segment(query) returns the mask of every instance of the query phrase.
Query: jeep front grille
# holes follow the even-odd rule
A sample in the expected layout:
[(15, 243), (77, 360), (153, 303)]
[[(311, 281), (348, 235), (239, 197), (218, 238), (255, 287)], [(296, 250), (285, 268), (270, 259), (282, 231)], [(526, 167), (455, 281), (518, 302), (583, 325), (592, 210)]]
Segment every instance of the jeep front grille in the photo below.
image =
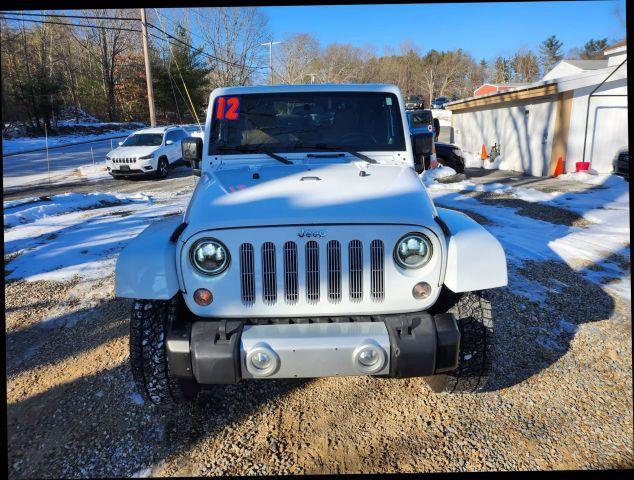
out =
[(286, 302), (290, 304), (296, 303), (298, 299), (298, 276), (297, 253), (297, 245), (293, 242), (286, 242), (284, 245), (284, 285)]
[(255, 301), (255, 284), (254, 261), (254, 252), (253, 245), (244, 243), (240, 247), (240, 258), (241, 280), (241, 296), (242, 300), (245, 305), (252, 305)]
[[(314, 305), (324, 300), (334, 304), (342, 301), (342, 287), (346, 281), (350, 301), (356, 303), (361, 302), (364, 298), (364, 294), (374, 302), (383, 302), (385, 298), (385, 262), (384, 245), (381, 240), (371, 240), (369, 247), (369, 263), (364, 265), (364, 246), (361, 240), (352, 240), (348, 242), (310, 240), (305, 242), (288, 241), (277, 246), (272, 242), (263, 242), (259, 248), (260, 258), (256, 258), (256, 249), (252, 243), (241, 243), (239, 250), (239, 262), (242, 303), (246, 306), (252, 306), (260, 300), (267, 305), (272, 305), (281, 300), (288, 304), (296, 304), (302, 294), (308, 304)], [(256, 272), (255, 265), (261, 265), (261, 272)], [(368, 285), (364, 283), (364, 273), (369, 280)], [(324, 295), (320, 295), (323, 281)], [(256, 280), (256, 276), (261, 277), (261, 282)], [(278, 297), (278, 276), (280, 292)], [(343, 268), (347, 263), (347, 273)], [(369, 292), (363, 289), (369, 286)], [(343, 248), (348, 253), (346, 258)], [(347, 274), (347, 281), (343, 275)]]
[(319, 300), (319, 282), (320, 278), (319, 265), (319, 246), (316, 241), (309, 241), (306, 245), (306, 298), (309, 303), (317, 303)]
[(114, 163), (121, 164), (125, 163), (126, 164), (135, 163), (136, 159), (137, 158), (129, 158), (125, 157), (127, 158), (113, 158), (110, 160)]
[(265, 242), (262, 247), (262, 270), (263, 300), (266, 304), (273, 305), (276, 301), (277, 293), (276, 284), (275, 251), (275, 245), (270, 242)]
[(371, 296), (374, 301), (382, 301), (384, 298), (384, 248), (382, 240), (373, 240), (370, 245), (371, 261)]

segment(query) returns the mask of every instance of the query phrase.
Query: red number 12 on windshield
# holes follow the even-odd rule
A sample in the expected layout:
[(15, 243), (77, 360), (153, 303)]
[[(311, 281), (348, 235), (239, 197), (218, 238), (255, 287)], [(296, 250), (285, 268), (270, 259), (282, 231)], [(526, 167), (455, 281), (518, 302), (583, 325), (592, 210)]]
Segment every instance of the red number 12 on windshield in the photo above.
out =
[(229, 120), (237, 120), (238, 118), (240, 103), (239, 97), (218, 97), (216, 104), (216, 119), (220, 120), (224, 119)]

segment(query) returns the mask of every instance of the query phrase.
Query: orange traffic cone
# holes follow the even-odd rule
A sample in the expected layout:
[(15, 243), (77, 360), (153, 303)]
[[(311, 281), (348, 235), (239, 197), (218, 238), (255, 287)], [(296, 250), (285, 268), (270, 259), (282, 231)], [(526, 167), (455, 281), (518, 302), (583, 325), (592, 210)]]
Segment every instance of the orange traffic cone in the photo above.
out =
[(557, 161), (553, 176), (558, 176), (564, 173), (564, 171), (563, 158), (560, 156)]
[(488, 157), (485, 145), (483, 143), (482, 148), (481, 155), (481, 159), (484, 160)]

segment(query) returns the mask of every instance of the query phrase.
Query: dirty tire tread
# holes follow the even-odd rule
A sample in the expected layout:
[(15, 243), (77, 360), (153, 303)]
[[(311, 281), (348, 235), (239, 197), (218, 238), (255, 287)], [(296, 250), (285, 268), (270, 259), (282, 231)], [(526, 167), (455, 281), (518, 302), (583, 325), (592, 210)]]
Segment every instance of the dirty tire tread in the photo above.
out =
[[(457, 369), (446, 374), (446, 384), (442, 393), (473, 393), (484, 390), (492, 364), (493, 334), (493, 317), (490, 302), (482, 292), (470, 292), (463, 295), (458, 302), (450, 311), (456, 315), (461, 336), (461, 342), (459, 356), (459, 361)], [(471, 355), (470, 359), (464, 360), (466, 355)]]
[(186, 390), (186, 385), (182, 380), (170, 376), (165, 345), (165, 336), (170, 315), (176, 315), (177, 309), (177, 298), (168, 301), (144, 300), (136, 300), (133, 306), (130, 327), (130, 360), (133, 377), (137, 388), (147, 400), (156, 405), (168, 405), (194, 399), (197, 393), (195, 387)]

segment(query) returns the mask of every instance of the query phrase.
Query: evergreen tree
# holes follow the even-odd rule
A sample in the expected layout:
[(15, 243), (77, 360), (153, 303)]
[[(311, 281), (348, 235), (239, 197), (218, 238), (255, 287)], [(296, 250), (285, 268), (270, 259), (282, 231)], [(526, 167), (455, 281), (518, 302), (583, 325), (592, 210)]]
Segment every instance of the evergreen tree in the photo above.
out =
[(494, 68), (495, 70), (494, 83), (508, 83), (511, 78), (511, 69), (509, 60), (503, 57), (498, 57), (495, 62)]
[[(161, 56), (155, 51), (152, 56), (160, 56), (155, 62), (154, 87), (157, 108), (166, 121), (171, 123), (197, 120), (192, 111), (192, 104), (195, 111), (201, 121), (201, 112), (205, 105), (208, 93), (208, 76), (209, 70), (201, 56), (201, 52), (172, 40), (172, 45), (165, 48)], [(191, 44), (189, 33), (180, 25), (176, 27), (175, 36), (184, 43)]]
[(555, 35), (552, 35), (540, 44), (540, 59), (543, 69), (543, 73), (548, 73), (556, 63), (563, 59), (562, 49), (563, 43), (557, 39)]
[(597, 40), (591, 39), (584, 45), (583, 51), (580, 55), (582, 59), (603, 59), (603, 51), (607, 46), (607, 38)]

